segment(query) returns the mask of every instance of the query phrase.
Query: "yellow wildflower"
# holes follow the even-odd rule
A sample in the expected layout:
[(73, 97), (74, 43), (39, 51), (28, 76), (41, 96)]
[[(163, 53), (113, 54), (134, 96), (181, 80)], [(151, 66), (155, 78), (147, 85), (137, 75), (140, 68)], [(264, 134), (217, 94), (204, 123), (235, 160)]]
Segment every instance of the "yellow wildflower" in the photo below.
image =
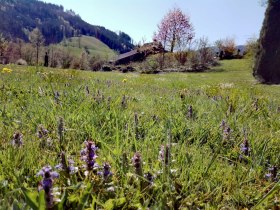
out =
[(13, 70), (5, 67), (2, 69), (2, 73), (11, 73), (12, 71)]

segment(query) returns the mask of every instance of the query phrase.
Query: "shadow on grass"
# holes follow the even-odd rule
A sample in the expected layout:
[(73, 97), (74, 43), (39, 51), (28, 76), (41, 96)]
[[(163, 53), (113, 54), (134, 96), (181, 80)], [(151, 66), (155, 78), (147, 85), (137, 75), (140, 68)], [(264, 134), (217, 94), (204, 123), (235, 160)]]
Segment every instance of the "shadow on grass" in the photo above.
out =
[(227, 71), (223, 68), (212, 68), (210, 69), (209, 69), (205, 72), (217, 72), (218, 73)]

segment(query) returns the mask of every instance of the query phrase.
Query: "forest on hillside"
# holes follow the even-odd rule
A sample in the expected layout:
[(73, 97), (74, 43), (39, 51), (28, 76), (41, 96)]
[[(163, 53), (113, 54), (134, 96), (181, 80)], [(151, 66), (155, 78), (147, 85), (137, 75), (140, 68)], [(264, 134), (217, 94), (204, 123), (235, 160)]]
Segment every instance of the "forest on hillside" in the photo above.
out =
[(45, 39), (45, 44), (58, 43), (62, 41), (65, 38), (84, 35), (95, 37), (106, 44), (112, 49), (122, 53), (129, 51), (134, 48), (133, 41), (129, 35), (123, 32), (116, 33), (101, 26), (95, 26), (88, 23), (81, 19), (81, 17), (72, 10), (65, 10), (63, 6), (61, 6), (36, 0), (0, 0), (0, 17), (1, 21), (0, 28), (0, 33), (4, 34), (6, 38), (13, 40), (17, 38), (23, 39), (24, 41), (28, 41), (29, 33), (36, 27), (40, 29)]

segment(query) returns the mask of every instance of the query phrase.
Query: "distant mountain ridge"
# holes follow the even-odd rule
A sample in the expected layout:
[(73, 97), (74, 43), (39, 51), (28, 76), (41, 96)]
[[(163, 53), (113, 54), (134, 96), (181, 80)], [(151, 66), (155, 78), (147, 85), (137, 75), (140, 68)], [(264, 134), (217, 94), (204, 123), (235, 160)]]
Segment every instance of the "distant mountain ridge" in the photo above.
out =
[(6, 37), (11, 39), (20, 38), (26, 41), (28, 40), (28, 33), (37, 27), (40, 29), (46, 40), (46, 44), (57, 43), (61, 42), (65, 38), (84, 35), (95, 37), (107, 45), (112, 49), (122, 53), (129, 51), (134, 48), (131, 37), (127, 34), (123, 32), (116, 33), (101, 26), (95, 26), (88, 23), (81, 19), (81, 17), (71, 10), (64, 10), (63, 6), (61, 6), (36, 0), (0, 0), (0, 33), (3, 33)]

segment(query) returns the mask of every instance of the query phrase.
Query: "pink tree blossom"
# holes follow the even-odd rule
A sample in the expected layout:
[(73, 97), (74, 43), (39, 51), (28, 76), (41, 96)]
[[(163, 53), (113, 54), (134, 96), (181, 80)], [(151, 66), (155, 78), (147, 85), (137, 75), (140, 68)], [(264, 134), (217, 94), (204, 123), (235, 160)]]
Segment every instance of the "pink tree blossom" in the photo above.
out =
[(189, 16), (185, 15), (179, 8), (175, 8), (171, 10), (164, 16), (164, 17), (161, 22), (158, 26), (158, 32), (154, 35), (154, 39), (155, 39), (161, 42), (164, 47), (164, 48), (168, 48), (171, 52), (173, 52), (175, 47), (181, 47), (181, 45), (185, 44), (191, 41), (194, 37), (194, 30), (190, 22), (190, 20)]

